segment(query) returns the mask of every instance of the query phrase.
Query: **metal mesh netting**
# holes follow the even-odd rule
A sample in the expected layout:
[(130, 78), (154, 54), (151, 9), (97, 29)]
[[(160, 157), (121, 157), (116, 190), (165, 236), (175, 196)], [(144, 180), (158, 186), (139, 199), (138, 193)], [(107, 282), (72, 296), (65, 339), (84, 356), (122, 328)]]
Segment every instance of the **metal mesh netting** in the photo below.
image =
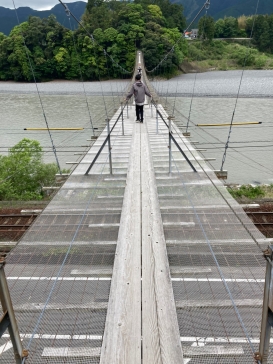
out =
[[(253, 352), (258, 350), (265, 266), (260, 249), (266, 247), (268, 242), (247, 217), (243, 210), (231, 197), (221, 183), (195, 150), (191, 144), (173, 124), (173, 135), (196, 168), (196, 174), (172, 142), (172, 174), (169, 174), (169, 159), (168, 136), (166, 126), (160, 120), (157, 134), (155, 111), (146, 107), (145, 114), (159, 200), (168, 256), (179, 329), (185, 363), (253, 363)], [(119, 123), (111, 138), (112, 148), (113, 176), (109, 174), (107, 145), (88, 176), (84, 174), (106, 136), (104, 132), (55, 197), (9, 256), (6, 269), (13, 302), (24, 347), (29, 349), (28, 363), (99, 363), (111, 283), (111, 279), (123, 201), (132, 135), (132, 124), (134, 109), (129, 109), (130, 120), (126, 122), (124, 137)], [(9, 343), (9, 337), (5, 334), (0, 361), (9, 364), (13, 361), (13, 353)], [(143, 134), (146, 130), (144, 125), (140, 129)], [(167, 116), (161, 108), (162, 115)]]
[[(114, 130), (111, 141), (112, 151), (113, 175), (109, 175), (108, 151), (106, 146), (89, 176), (84, 175), (94, 156), (106, 135), (104, 131), (83, 160), (40, 216), (36, 220), (15, 249), (9, 255), (6, 267), (6, 272), (16, 316), (23, 341), (23, 346), (29, 350), (28, 363), (98, 363), (107, 307), (114, 258), (127, 171), (128, 153), (132, 133), (130, 123), (126, 128), (126, 136), (123, 136), (121, 146), (121, 123)], [(14, 361), (12, 349), (9, 344), (9, 334), (4, 334), (1, 361), (8, 364)], [(110, 127), (116, 119), (116, 115), (110, 123)], [(122, 149), (122, 158), (120, 158), (120, 149)]]
[[(185, 363), (252, 363), (254, 351), (258, 352), (265, 270), (265, 263), (261, 250), (267, 246), (269, 241), (261, 234), (234, 199), (230, 196), (223, 185), (215, 176), (181, 132), (173, 125), (173, 135), (192, 162), (196, 157), (199, 163), (193, 162), (198, 173), (194, 173), (185, 159), (172, 142), (172, 174), (169, 175), (168, 129), (160, 119), (159, 124), (159, 135), (156, 134), (156, 123), (148, 125), (159, 199), (176, 304), (179, 327)], [(271, 355), (268, 362), (272, 362)], [(254, 237), (259, 246), (254, 242)]]

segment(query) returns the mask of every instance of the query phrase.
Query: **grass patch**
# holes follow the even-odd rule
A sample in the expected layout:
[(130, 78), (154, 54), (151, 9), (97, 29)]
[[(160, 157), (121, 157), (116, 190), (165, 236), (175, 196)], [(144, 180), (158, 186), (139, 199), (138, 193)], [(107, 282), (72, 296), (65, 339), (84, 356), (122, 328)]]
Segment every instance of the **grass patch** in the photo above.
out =
[(248, 185), (243, 185), (239, 187), (228, 187), (227, 189), (230, 194), (237, 200), (241, 201), (246, 199), (250, 200), (259, 199), (273, 199), (273, 184), (269, 185), (254, 186)]
[(254, 199), (258, 197), (262, 197), (266, 194), (265, 193), (261, 187), (262, 186), (258, 186), (254, 187), (250, 185), (245, 185), (241, 186), (237, 189), (228, 188), (229, 193), (235, 198), (238, 199), (236, 198), (246, 197), (250, 199)]

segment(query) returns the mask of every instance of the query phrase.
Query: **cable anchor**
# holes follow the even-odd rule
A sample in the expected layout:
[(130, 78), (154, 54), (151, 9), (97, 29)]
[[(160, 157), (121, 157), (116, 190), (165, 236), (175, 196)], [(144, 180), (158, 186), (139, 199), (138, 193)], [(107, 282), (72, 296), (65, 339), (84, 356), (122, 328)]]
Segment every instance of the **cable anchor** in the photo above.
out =
[(65, 8), (65, 12), (68, 17), (72, 16), (71, 15), (71, 13), (67, 5), (65, 4), (63, 4)]
[(205, 7), (206, 10), (208, 10), (210, 6), (210, 0), (206, 0)]

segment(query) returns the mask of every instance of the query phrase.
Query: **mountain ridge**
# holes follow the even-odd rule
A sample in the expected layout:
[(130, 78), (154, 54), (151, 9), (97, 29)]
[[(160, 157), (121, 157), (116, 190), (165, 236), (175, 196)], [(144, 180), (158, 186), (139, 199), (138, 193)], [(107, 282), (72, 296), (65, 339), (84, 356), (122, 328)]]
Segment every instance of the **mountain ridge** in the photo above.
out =
[[(244, 15), (251, 15), (256, 14), (257, 0), (211, 0), (207, 14), (211, 16), (216, 20), (228, 16), (238, 17)], [(67, 17), (61, 4), (57, 4), (52, 9), (39, 11), (28, 7), (18, 7), (17, 12), (20, 22), (23, 22), (27, 20), (29, 16), (37, 16), (41, 18), (45, 18), (52, 14), (56, 16), (58, 22), (70, 29), (70, 25)], [(18, 25), (15, 10), (6, 8), (0, 6), (0, 31), (6, 35), (8, 35), (14, 26)], [(184, 9), (184, 14), (189, 22), (193, 19), (204, 4), (206, 0), (170, 0), (171, 2), (183, 5)], [(83, 1), (77, 1), (68, 4), (69, 8), (78, 19), (80, 20), (85, 10), (87, 3)], [(271, 3), (267, 0), (260, 0), (257, 14), (273, 14), (273, 0)], [(72, 17), (71, 22), (73, 29), (77, 28), (78, 25)], [(203, 11), (200, 16), (204, 15), (206, 11)]]
[[(256, 14), (257, 0), (220, 0), (222, 1), (211, 0), (209, 8), (207, 12), (212, 17), (216, 20), (228, 16), (238, 17), (244, 15), (248, 16)], [(184, 9), (184, 13), (188, 21), (194, 18), (194, 17), (205, 3), (205, 0), (170, 0), (173, 2), (183, 5)], [(273, 14), (273, 2), (269, 2), (268, 0), (259, 0), (259, 5), (257, 10), (257, 14)], [(204, 12), (200, 15), (203, 16)]]
[[(18, 16), (20, 22), (26, 22), (29, 16), (36, 16), (42, 18), (46, 18), (52, 14), (56, 16), (58, 22), (65, 26), (65, 27), (70, 28), (70, 24), (67, 16), (62, 5), (57, 3), (52, 9), (39, 11), (33, 9), (29, 7), (21, 7), (17, 8), (17, 12)], [(4, 33), (5, 35), (9, 35), (10, 32), (18, 23), (15, 10), (3, 7), (0, 6), (0, 32)], [(76, 1), (67, 5), (71, 11), (76, 17), (79, 21), (85, 10), (87, 3), (83, 1)], [(75, 20), (71, 17), (71, 23), (74, 30), (78, 25)]]

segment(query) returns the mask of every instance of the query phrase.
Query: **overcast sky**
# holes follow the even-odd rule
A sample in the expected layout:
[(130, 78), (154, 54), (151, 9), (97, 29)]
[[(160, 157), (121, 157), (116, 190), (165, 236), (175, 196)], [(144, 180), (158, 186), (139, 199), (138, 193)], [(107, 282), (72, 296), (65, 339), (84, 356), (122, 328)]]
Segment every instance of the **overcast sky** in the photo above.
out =
[[(56, 4), (60, 4), (58, 0), (14, 0), (14, 1), (16, 8), (21, 7), (29, 7), (36, 10), (48, 10), (55, 6)], [(2, 6), (8, 8), (14, 9), (13, 2), (12, 0), (0, 0), (0, 6)], [(77, 1), (78, 0), (61, 0), (65, 3), (69, 3)], [(79, 1), (83, 1), (87, 2), (87, 0), (81, 0)]]

